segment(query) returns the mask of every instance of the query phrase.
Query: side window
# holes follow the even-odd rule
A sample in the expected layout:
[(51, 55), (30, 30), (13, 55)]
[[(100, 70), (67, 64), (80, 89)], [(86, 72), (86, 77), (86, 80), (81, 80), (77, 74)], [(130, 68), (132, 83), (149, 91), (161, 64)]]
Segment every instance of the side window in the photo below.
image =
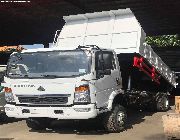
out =
[[(105, 51), (102, 53), (101, 52), (97, 52), (96, 55), (96, 70), (102, 70), (104, 67), (104, 70), (108, 69), (111, 70), (109, 69), (113, 70), (116, 69), (114, 56), (112, 52)], [(101, 56), (102, 58), (102, 54), (103, 54), (103, 57), (104, 63), (101, 63), (102, 59)], [(105, 65), (102, 65), (103, 64)]]

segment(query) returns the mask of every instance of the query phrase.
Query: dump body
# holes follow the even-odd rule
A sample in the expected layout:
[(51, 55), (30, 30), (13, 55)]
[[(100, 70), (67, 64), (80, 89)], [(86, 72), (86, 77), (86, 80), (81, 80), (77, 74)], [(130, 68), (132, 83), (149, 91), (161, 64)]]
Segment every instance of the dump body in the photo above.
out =
[(148, 61), (148, 63), (155, 68), (160, 75), (173, 86), (176, 86), (175, 74), (170, 69), (153, 50), (149, 45), (145, 44), (145, 37), (146, 35), (136, 18), (130, 9), (119, 9), (121, 10), (116, 10), (100, 12), (96, 12), (96, 13), (76, 15), (64, 17), (66, 23), (57, 39), (56, 47), (76, 48), (79, 45), (96, 45), (102, 48), (106, 48), (113, 49), (118, 54), (127, 53), (131, 53), (138, 54)]

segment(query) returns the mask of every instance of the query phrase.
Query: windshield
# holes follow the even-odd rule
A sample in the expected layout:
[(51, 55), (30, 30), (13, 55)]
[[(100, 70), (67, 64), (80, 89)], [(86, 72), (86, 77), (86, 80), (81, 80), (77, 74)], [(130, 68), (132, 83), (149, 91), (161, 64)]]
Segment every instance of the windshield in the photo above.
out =
[(73, 50), (75, 51), (61, 51), (43, 52), (23, 53), (18, 53), (11, 55), (10, 59), (8, 63), (7, 75), (10, 77), (15, 78), (20, 78), (27, 77), (31, 78), (36, 77), (48, 77), (52, 78), (63, 77), (67, 77), (78, 76), (86, 74), (90, 72), (91, 57), (90, 53), (86, 54), (88, 53), (84, 51), (77, 51)]

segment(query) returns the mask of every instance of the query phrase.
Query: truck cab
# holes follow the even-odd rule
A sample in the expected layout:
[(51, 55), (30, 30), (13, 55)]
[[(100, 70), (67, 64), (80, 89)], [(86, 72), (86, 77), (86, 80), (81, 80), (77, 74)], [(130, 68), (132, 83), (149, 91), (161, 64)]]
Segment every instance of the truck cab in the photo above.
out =
[(122, 94), (123, 92), (121, 89), (122, 85), (120, 69), (117, 57), (114, 51), (109, 49), (101, 49), (95, 46), (80, 46), (74, 50), (65, 50), (67, 51), (52, 48), (44, 50), (43, 48), (35, 51), (31, 50), (31, 51), (26, 50), (21, 53), (13, 53), (10, 58), (7, 69), (7, 74), (5, 78), (5, 83), (3, 85), (7, 103), (5, 107), (6, 109), (6, 113), (9, 117), (24, 118), (39, 118), (70, 119), (84, 119), (95, 118), (100, 113), (111, 111), (113, 100), (117, 94)]

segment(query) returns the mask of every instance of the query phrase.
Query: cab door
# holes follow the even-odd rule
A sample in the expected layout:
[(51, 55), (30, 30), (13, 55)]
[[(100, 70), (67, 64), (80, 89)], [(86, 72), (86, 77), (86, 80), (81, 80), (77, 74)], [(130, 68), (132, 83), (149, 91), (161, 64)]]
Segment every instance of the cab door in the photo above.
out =
[(97, 80), (95, 83), (96, 91), (97, 107), (100, 108), (106, 108), (108, 104), (109, 97), (113, 91), (117, 89), (119, 84), (120, 73), (118, 69), (117, 65), (115, 61), (115, 56), (113, 52), (109, 51), (97, 51), (95, 55), (95, 64), (96, 76)]

